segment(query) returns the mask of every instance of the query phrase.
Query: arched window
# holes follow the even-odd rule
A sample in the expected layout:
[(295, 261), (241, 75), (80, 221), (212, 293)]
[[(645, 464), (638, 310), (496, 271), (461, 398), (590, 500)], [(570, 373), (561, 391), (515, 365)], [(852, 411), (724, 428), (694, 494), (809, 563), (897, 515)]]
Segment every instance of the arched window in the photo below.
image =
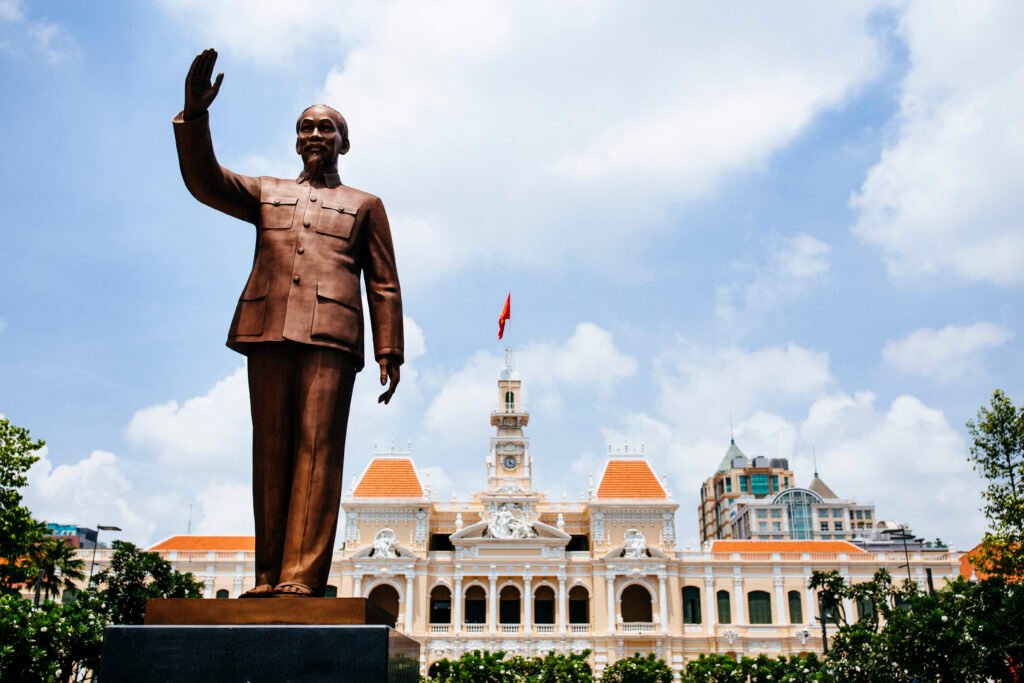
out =
[(510, 585), (503, 588), (499, 594), (499, 623), (504, 624), (520, 624), (520, 592), (518, 588)]
[(469, 624), (486, 624), (486, 594), (483, 588), (479, 586), (471, 586), (465, 591), (464, 610), (464, 623)]
[(215, 597), (218, 599), (225, 599), (229, 598), (229, 591), (225, 589), (221, 589), (216, 591)]
[(380, 584), (372, 589), (368, 596), (369, 602), (378, 605), (397, 619), (399, 610), (399, 596), (398, 592), (393, 586), (386, 584)]
[(771, 624), (772, 620), (770, 594), (764, 591), (751, 591), (748, 595), (748, 604), (750, 624)]
[(508, 390), (505, 394), (505, 404), (506, 412), (513, 412), (515, 405), (515, 399), (514, 392)]
[(731, 597), (729, 591), (720, 589), (717, 593), (717, 621), (721, 624), (731, 624)]
[(589, 609), (589, 592), (582, 586), (574, 586), (569, 592), (568, 596), (569, 608), (569, 624), (590, 624)]
[(803, 624), (802, 604), (800, 591), (795, 590), (788, 591), (788, 602), (789, 620), (791, 624)]
[(653, 622), (651, 595), (645, 587), (637, 584), (633, 584), (625, 588), (621, 595), (621, 614), (623, 622), (630, 623), (649, 623)]
[(702, 623), (700, 596), (700, 589), (692, 586), (683, 587), (683, 604), (684, 624), (698, 624)]
[(337, 587), (332, 585), (327, 585), (324, 592), (324, 597), (331, 598), (336, 598), (338, 591)]
[(874, 603), (870, 598), (862, 597), (857, 599), (856, 604), (857, 617), (858, 621), (865, 620), (873, 620), (876, 616), (876, 611)]
[(535, 624), (544, 624), (546, 625), (555, 623), (555, 594), (553, 589), (548, 586), (541, 586), (536, 591), (534, 595), (534, 609), (533, 616)]
[(431, 624), (447, 624), (451, 623), (451, 592), (446, 586), (437, 586), (430, 592), (429, 620)]

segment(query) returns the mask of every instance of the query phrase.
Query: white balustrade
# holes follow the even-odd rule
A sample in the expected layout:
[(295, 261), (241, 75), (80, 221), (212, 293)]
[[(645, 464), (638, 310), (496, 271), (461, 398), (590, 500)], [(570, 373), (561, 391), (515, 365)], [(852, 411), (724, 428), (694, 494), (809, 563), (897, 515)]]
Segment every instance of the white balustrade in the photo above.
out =
[(585, 634), (590, 632), (590, 624), (570, 624), (570, 632), (574, 634)]
[(506, 634), (512, 634), (520, 632), (520, 624), (500, 624), (500, 632)]
[(653, 623), (637, 622), (629, 622), (622, 625), (622, 630), (626, 633), (649, 633), (655, 630)]
[(449, 633), (451, 628), (451, 624), (436, 624), (432, 623), (430, 626), (430, 632), (433, 634), (442, 634)]
[(537, 633), (554, 633), (554, 624), (535, 624), (534, 628)]
[(486, 625), (484, 624), (463, 624), (463, 631), (470, 633), (482, 633), (485, 631)]

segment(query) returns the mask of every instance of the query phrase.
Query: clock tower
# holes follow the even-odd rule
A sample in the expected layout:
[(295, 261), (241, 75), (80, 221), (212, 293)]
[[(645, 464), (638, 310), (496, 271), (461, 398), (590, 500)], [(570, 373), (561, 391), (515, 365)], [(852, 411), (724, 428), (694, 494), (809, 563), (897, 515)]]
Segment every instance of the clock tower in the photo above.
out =
[(507, 347), (504, 368), (497, 383), (498, 395), (497, 409), (491, 412), (491, 423), (496, 429), (496, 434), (490, 439), (490, 452), (488, 458), (488, 488), (492, 491), (504, 488), (528, 491), (532, 489), (532, 460), (529, 454), (529, 439), (523, 435), (523, 428), (528, 424), (529, 414), (523, 407), (521, 382), (518, 372), (514, 370), (512, 349)]

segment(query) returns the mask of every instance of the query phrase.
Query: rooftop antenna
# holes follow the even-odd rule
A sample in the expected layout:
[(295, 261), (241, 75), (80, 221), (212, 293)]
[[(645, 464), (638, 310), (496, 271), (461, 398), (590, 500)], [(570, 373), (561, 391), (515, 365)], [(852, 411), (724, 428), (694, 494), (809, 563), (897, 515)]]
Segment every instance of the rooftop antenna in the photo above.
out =
[(733, 420), (731, 412), (729, 416), (730, 434), (730, 441), (731, 445), (735, 445), (734, 435)]
[(816, 457), (816, 450), (812, 445), (812, 456), (814, 467), (814, 477), (817, 478), (819, 477), (817, 464)]
[(187, 529), (187, 535), (191, 535), (191, 525), (192, 519), (193, 505), (191, 502), (189, 506), (189, 511)]

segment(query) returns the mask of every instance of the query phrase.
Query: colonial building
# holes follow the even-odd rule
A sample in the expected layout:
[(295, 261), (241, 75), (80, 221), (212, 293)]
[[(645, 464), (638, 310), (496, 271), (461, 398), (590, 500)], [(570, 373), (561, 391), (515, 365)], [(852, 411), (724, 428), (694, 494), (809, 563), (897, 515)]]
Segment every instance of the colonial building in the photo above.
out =
[[(960, 573), (956, 553), (869, 552), (845, 540), (712, 540), (699, 549), (676, 549), (675, 502), (642, 453), (611, 454), (599, 474), (596, 484), (581, 501), (556, 501), (536, 489), (520, 379), (507, 364), (496, 386), (498, 404), (489, 416), (493, 428), (481, 490), (466, 501), (441, 502), (431, 495), (408, 452), (383, 452), (374, 457), (343, 501), (345, 519), (331, 571), (329, 595), (366, 597), (396, 615), (398, 627), (422, 643), (422, 671), (434, 661), (475, 649), (499, 649), (518, 654), (589, 650), (596, 673), (617, 659), (638, 652), (659, 654), (676, 671), (703, 652), (743, 655), (804, 653), (821, 649), (816, 596), (807, 586), (812, 571), (836, 569), (852, 581), (867, 581), (880, 566), (901, 574), (907, 557), (911, 576), (925, 589), (928, 575), (941, 582)], [(252, 537), (174, 536), (151, 548), (206, 583), (206, 597), (236, 597), (254, 584)], [(101, 551), (100, 564), (104, 566), (109, 551)]]

